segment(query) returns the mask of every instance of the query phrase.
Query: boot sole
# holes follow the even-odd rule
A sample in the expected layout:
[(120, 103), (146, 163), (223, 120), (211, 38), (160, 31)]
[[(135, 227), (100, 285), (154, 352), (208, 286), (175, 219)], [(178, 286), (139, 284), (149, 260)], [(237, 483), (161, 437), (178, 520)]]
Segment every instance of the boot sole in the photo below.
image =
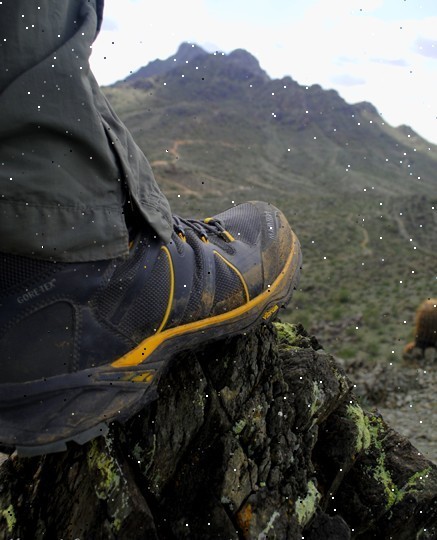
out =
[(156, 391), (158, 376), (168, 364), (175, 354), (221, 338), (245, 333), (262, 323), (266, 323), (275, 318), (280, 308), (289, 302), (300, 275), (301, 253), (298, 239), (293, 235), (293, 248), (282, 271), (270, 288), (245, 304), (227, 313), (169, 329), (146, 339), (135, 348), (109, 365), (30, 382), (0, 385), (0, 431), (1, 449), (11, 452), (16, 448), (18, 455), (29, 457), (66, 450), (68, 441), (83, 444), (96, 437), (107, 433), (109, 424), (114, 421), (124, 422), (157, 397)]

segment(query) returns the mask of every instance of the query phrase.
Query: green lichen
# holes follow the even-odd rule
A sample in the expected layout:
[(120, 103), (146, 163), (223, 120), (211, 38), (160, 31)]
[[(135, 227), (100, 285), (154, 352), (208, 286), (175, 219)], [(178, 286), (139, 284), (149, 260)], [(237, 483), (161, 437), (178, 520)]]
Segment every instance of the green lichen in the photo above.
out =
[(378, 417), (373, 414), (370, 418), (366, 416), (366, 419), (370, 434), (371, 438), (371, 442), (379, 451), (383, 452), (383, 446), (382, 442), (386, 429), (383, 421), (381, 417)]
[(350, 387), (347, 379), (344, 374), (339, 370), (338, 366), (335, 362), (331, 362), (331, 370), (334, 376), (338, 382), (339, 384), (339, 395), (342, 396), (346, 394), (349, 391)]
[(279, 340), (279, 344), (286, 349), (294, 349), (299, 347), (300, 338), (295, 325), (288, 323), (274, 322), (273, 324), (276, 329)]
[(104, 443), (106, 447), (102, 447), (102, 443), (97, 438), (90, 443), (87, 455), (88, 468), (95, 478), (95, 493), (98, 498), (106, 503), (106, 511), (110, 521), (112, 530), (117, 536), (126, 519), (129, 515), (131, 511), (131, 506), (129, 494), (126, 488), (126, 483), (112, 448), (111, 438), (107, 437)]
[(321, 499), (321, 495), (317, 489), (313, 481), (309, 481), (307, 487), (307, 494), (304, 498), (300, 498), (296, 500), (295, 505), (295, 512), (298, 522), (300, 526), (305, 526), (310, 520), (313, 516), (316, 510), (316, 506), (320, 499)]
[(273, 325), (276, 329), (278, 335), (279, 341), (284, 343), (291, 347), (295, 346), (298, 338), (298, 335), (296, 331), (296, 325), (290, 323), (274, 322)]
[(236, 423), (232, 428), (235, 435), (239, 435), (247, 425), (247, 421), (244, 419), (242, 419), (237, 422)]
[(396, 502), (400, 501), (408, 494), (415, 493), (418, 491), (419, 483), (425, 484), (429, 474), (433, 468), (429, 467), (421, 471), (414, 473), (408, 480), (404, 486), (396, 491)]
[(121, 479), (118, 465), (108, 452), (102, 451), (99, 447), (98, 439), (96, 439), (91, 442), (87, 455), (88, 468), (95, 473), (98, 479), (95, 485), (96, 494), (99, 499), (106, 500), (112, 496), (113, 492), (119, 488)]
[(410, 477), (405, 485), (401, 489), (394, 484), (389, 471), (385, 468), (385, 454), (381, 453), (377, 460), (377, 464), (372, 470), (373, 477), (381, 484), (383, 485), (386, 496), (386, 508), (387, 510), (395, 504), (400, 502), (407, 495), (418, 491), (418, 486), (419, 482), (425, 483), (427, 476), (432, 469), (430, 467), (415, 473)]
[(380, 453), (377, 459), (376, 465), (373, 469), (373, 476), (376, 481), (383, 487), (386, 499), (386, 508), (387, 510), (393, 506), (401, 497), (400, 491), (393, 481), (390, 472), (386, 469), (385, 464), (385, 453)]
[(357, 453), (374, 451), (375, 456), (373, 460), (374, 464), (366, 469), (367, 474), (373, 477), (376, 482), (382, 487), (385, 497), (385, 505), (387, 510), (400, 500), (403, 495), (392, 479), (390, 471), (386, 468), (386, 457), (382, 443), (385, 427), (382, 419), (374, 415), (368, 416), (359, 405), (355, 403), (350, 403), (346, 409), (348, 418), (353, 421), (357, 431), (355, 446), (355, 452)]
[(386, 510), (389, 509), (404, 496), (401, 491), (392, 479), (390, 471), (386, 467), (386, 456), (382, 442), (385, 431), (385, 427), (382, 418), (373, 415), (364, 417), (370, 436), (370, 444), (369, 448), (376, 452), (376, 464), (368, 469), (368, 474), (372, 475), (384, 491), (386, 503)]
[(357, 430), (357, 434), (355, 444), (355, 449), (356, 453), (360, 453), (360, 452), (369, 448), (372, 440), (371, 432), (369, 428), (369, 423), (368, 419), (363, 410), (359, 405), (355, 403), (351, 403), (346, 407), (347, 417), (352, 420)]
[(112, 527), (114, 531), (118, 533), (120, 530), (122, 525), (122, 521), (118, 518), (115, 518), (112, 523)]
[(316, 422), (317, 418), (316, 412), (320, 409), (324, 402), (324, 392), (316, 381), (313, 381), (312, 396), (310, 407), (310, 418), (314, 418), (314, 423)]
[(402, 489), (405, 493), (411, 493), (417, 491), (416, 487), (419, 482), (424, 483), (428, 477), (429, 474), (432, 470), (432, 466), (425, 469), (414, 474), (410, 477), (405, 485)]
[(15, 527), (16, 523), (16, 518), (13, 506), (11, 503), (6, 509), (1, 511), (1, 516), (3, 516), (6, 521), (7, 528), (9, 533), (11, 533)]

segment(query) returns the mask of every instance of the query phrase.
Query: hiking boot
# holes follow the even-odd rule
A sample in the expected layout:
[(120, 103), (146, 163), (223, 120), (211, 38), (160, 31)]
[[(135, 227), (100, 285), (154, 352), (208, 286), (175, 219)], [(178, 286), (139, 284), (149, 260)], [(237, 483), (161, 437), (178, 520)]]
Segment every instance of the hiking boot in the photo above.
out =
[(237, 206), (203, 222), (174, 217), (174, 232), (170, 243), (164, 244), (151, 232), (139, 234), (133, 242), (128, 257), (84, 263), (57, 263), (1, 253), (0, 298), (0, 442), (4, 448), (16, 448), (21, 455), (35, 455), (65, 450), (67, 441), (83, 443), (107, 431), (107, 424), (114, 420), (125, 420), (140, 410), (153, 394), (150, 390), (159, 372), (176, 353), (212, 340), (245, 332), (257, 325), (273, 318), (280, 307), (289, 301), (299, 276), (301, 260), (300, 246), (284, 215), (270, 204), (255, 202)]

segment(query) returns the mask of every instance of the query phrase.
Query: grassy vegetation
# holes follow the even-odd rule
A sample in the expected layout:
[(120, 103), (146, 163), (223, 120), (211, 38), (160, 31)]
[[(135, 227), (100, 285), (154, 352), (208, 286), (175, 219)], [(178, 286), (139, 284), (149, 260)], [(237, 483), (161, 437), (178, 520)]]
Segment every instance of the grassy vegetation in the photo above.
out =
[(191, 64), (147, 81), (145, 89), (134, 88), (126, 84), (104, 89), (111, 103), (129, 128), (151, 163), (159, 184), (170, 200), (174, 212), (184, 215), (211, 215), (239, 202), (258, 199), (270, 201), (285, 212), (301, 241), (304, 258), (301, 282), (290, 307), (282, 314), (283, 321), (302, 322), (309, 331), (314, 331), (330, 350), (346, 358), (397, 360), (404, 345), (411, 340), (415, 309), (424, 298), (436, 295), (437, 211), (437, 149), (406, 128), (395, 129), (387, 125), (370, 104), (348, 105), (333, 91), (327, 92), (318, 87), (302, 88), (289, 78), (278, 81), (268, 81), (258, 75), (239, 77), (238, 66), (226, 64), (226, 57), (208, 57), (197, 68)]
[(387, 214), (379, 209), (379, 198), (374, 195), (367, 199), (349, 198), (342, 203), (337, 199), (335, 218), (330, 207), (315, 216), (310, 202), (297, 210), (295, 214), (295, 227), (301, 238), (305, 259), (300, 289), (295, 296), (292, 306), (286, 311), (286, 318), (294, 322), (299, 321), (316, 331), (322, 342), (329, 344), (330, 348), (343, 357), (360, 357), (367, 359), (384, 358), (388, 359), (399, 358), (402, 348), (412, 337), (412, 328), (415, 309), (423, 299), (435, 293), (435, 256), (423, 252), (401, 235), (393, 225), (395, 221), (388, 210)]

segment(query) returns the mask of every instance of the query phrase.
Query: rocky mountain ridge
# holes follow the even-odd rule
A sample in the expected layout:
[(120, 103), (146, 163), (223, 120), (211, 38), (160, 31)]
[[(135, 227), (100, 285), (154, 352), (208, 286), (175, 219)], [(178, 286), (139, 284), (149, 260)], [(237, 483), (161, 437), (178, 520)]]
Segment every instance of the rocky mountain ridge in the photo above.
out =
[[(375, 185), (388, 193), (409, 194), (420, 192), (430, 193), (437, 185), (433, 172), (437, 163), (436, 147), (421, 138), (409, 127), (394, 128), (386, 124), (372, 104), (364, 102), (351, 105), (345, 102), (335, 90), (323, 90), (319, 85), (304, 87), (288, 76), (281, 79), (270, 79), (260, 66), (258, 60), (245, 50), (238, 49), (228, 54), (218, 52), (210, 54), (194, 44), (181, 44), (175, 55), (165, 60), (155, 60), (117, 84), (115, 88), (126, 91), (140, 89), (147, 91), (149, 119), (164, 114), (159, 128), (153, 121), (155, 135), (161, 141), (171, 135), (179, 140), (191, 139), (190, 151), (209, 143), (219, 145), (224, 142), (243, 153), (243, 163), (248, 166), (245, 176), (256, 174), (261, 179), (265, 178), (261, 161), (268, 161), (274, 169), (270, 182), (273, 188), (280, 189), (281, 185), (275, 186), (275, 177), (284, 173), (283, 168), (289, 162), (289, 185), (313, 187), (338, 191), (364, 188), (362, 176), (366, 176), (366, 185)], [(149, 141), (152, 162), (159, 148)], [(171, 117), (173, 125), (170, 129), (164, 117)], [(194, 159), (186, 165), (203, 166)], [(256, 156), (251, 152), (249, 157), (248, 147), (257, 149)], [(208, 164), (215, 163), (214, 155), (209, 155)], [(223, 158), (223, 152), (217, 151), (217, 161)], [(147, 126), (143, 125), (142, 131), (147, 133)], [(331, 185), (335, 177), (337, 185)]]
[[(169, 73), (175, 69), (183, 68), (191, 62), (202, 63), (210, 54), (197, 45), (184, 42), (179, 47), (175, 54), (164, 60), (157, 59), (140, 68), (140, 69), (126, 77), (123, 82), (130, 84), (149, 78), (156, 76), (161, 76)], [(237, 49), (226, 55), (221, 52), (211, 53), (215, 56), (226, 56), (227, 61), (238, 65), (242, 71), (246, 72), (247, 76), (258, 76), (265, 80), (269, 80), (268, 76), (264, 70), (262, 70), (257, 59), (252, 55), (243, 49)]]
[[(127, 125), (150, 161), (156, 177), (176, 213), (201, 217), (211, 215), (244, 200), (268, 200), (285, 212), (303, 245), (304, 267), (301, 288), (287, 316), (291, 321), (302, 322), (338, 355), (347, 359), (356, 356), (369, 362), (399, 358), (404, 344), (411, 340), (412, 321), (416, 307), (426, 298), (435, 295), (435, 254), (437, 250), (437, 147), (427, 142), (406, 126), (390, 127), (371, 103), (347, 104), (336, 91), (322, 89), (319, 85), (302, 86), (290, 77), (270, 79), (249, 52), (238, 50), (230, 54), (208, 53), (191, 44), (182, 46), (177, 54), (164, 61), (156, 61), (125, 80), (104, 90), (115, 109)], [(331, 328), (344, 328), (341, 341)]]

